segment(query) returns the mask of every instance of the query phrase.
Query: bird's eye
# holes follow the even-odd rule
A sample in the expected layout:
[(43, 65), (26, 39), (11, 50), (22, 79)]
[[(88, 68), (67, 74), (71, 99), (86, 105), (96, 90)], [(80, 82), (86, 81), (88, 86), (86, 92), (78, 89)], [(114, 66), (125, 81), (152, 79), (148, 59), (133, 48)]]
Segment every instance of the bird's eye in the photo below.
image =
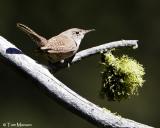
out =
[(78, 32), (74, 32), (78, 35), (80, 33)]

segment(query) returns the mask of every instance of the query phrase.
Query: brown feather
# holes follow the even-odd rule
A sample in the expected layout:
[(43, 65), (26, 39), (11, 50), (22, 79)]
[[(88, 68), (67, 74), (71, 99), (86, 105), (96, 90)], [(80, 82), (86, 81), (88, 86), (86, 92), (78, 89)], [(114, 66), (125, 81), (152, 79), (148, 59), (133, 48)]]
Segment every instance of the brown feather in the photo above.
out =
[(48, 42), (45, 46), (41, 47), (41, 50), (48, 51), (46, 52), (53, 53), (66, 53), (76, 51), (78, 49), (74, 40), (67, 37), (63, 35), (59, 35), (57, 36), (52, 38), (48, 40)]

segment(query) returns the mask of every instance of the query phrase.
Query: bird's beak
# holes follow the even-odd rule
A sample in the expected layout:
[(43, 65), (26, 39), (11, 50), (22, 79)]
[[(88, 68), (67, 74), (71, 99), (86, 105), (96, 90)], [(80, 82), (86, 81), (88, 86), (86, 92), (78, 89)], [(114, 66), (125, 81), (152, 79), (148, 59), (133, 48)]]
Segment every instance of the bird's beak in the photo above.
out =
[(90, 30), (85, 30), (85, 34), (91, 32), (91, 31), (95, 31), (95, 29), (88, 29)]

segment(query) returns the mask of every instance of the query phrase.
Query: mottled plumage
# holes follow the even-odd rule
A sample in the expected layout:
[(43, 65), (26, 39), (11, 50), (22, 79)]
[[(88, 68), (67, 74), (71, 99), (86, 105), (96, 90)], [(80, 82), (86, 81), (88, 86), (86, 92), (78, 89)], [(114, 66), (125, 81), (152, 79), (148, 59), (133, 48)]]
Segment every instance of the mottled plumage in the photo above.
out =
[(55, 62), (59, 61), (63, 62), (66, 58), (68, 58), (72, 56), (76, 53), (79, 48), (81, 41), (84, 37), (85, 34), (91, 31), (93, 31), (93, 29), (91, 30), (87, 30), (76, 28), (69, 29), (63, 32), (58, 35), (53, 37), (48, 40), (45, 38), (39, 35), (31, 29), (25, 25), (18, 23), (17, 26), (19, 28), (27, 34), (31, 39), (37, 43), (38, 47), (42, 50), (45, 55), (50, 61), (54, 63)]

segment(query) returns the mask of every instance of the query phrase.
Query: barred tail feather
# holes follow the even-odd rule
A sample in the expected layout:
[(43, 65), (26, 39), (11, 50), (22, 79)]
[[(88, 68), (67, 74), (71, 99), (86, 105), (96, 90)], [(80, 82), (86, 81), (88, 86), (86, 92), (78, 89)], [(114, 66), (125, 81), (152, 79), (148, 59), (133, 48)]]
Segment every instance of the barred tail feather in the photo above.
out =
[(19, 23), (17, 23), (17, 27), (24, 32), (35, 42), (37, 42), (35, 43), (39, 46), (37, 47), (42, 47), (43, 46), (47, 43), (47, 39), (39, 35), (30, 28), (23, 24)]

